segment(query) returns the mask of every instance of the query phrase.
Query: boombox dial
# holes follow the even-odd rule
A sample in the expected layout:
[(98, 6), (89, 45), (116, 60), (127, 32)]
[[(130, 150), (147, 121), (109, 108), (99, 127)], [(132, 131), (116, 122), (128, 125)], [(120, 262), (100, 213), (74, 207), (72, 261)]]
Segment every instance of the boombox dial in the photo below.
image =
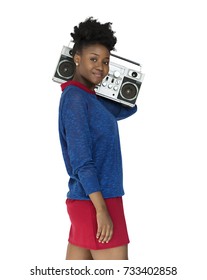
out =
[(115, 78), (118, 78), (120, 76), (120, 72), (118, 71), (114, 71), (113, 75), (114, 75)]

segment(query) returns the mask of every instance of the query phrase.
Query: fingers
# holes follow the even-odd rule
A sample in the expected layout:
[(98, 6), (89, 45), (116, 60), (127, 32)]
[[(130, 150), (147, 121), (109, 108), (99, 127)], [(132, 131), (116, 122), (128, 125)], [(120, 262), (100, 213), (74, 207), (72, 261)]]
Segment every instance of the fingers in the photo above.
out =
[(103, 243), (107, 243), (111, 240), (113, 233), (113, 223), (109, 214), (108, 211), (104, 210), (106, 211), (101, 211), (97, 212), (97, 231), (96, 238), (97, 238), (99, 242)]
[(102, 227), (98, 228), (98, 229), (96, 237), (100, 243), (107, 243), (111, 240), (113, 233), (113, 226), (111, 225), (109, 226), (105, 226), (101, 228)]

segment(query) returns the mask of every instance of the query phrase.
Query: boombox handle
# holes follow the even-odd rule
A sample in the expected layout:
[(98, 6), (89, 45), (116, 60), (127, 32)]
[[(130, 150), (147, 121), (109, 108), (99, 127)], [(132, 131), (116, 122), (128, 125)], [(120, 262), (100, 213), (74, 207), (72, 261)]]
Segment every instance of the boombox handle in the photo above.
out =
[(141, 69), (141, 64), (138, 63), (130, 60), (116, 55), (111, 53), (111, 56), (113, 56), (119, 59), (121, 59), (128, 62), (136, 65), (140, 67)]
[[(142, 66), (141, 65), (141, 64), (138, 63), (125, 58), (119, 56), (111, 53), (110, 52), (111, 56), (112, 56), (125, 61), (131, 63), (140, 67), (140, 71)], [(71, 40), (68, 45), (69, 47), (73, 48), (74, 42)]]

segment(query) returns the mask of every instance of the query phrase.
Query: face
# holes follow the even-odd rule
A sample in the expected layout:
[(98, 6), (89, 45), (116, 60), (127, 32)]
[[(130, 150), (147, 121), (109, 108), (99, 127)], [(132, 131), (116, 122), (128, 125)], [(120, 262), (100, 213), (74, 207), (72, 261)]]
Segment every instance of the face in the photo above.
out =
[(108, 73), (109, 71), (109, 60), (110, 54), (108, 50), (105, 46), (99, 44), (96, 44), (85, 47), (82, 51), (81, 54), (77, 54), (74, 56), (74, 60), (77, 65), (76, 68), (75, 74), (73, 79), (78, 81), (85, 85), (86, 86), (91, 89), (94, 89), (95, 85), (99, 84)]

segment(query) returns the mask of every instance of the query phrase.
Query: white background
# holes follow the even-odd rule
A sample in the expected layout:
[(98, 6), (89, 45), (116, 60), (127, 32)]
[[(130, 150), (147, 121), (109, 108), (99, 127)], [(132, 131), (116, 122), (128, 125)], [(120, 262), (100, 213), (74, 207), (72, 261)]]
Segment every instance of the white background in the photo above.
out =
[(26, 268), (41, 263), (42, 267), (62, 262), (65, 257), (69, 225), (65, 204), (68, 178), (64, 166), (59, 143), (57, 122), (60, 93), (60, 85), (51, 81), (63, 45), (68, 45), (73, 27), (90, 15), (102, 22), (110, 21), (118, 39), (117, 54), (143, 64), (143, 71), (146, 75), (137, 101), (138, 113), (130, 118), (119, 123), (123, 157), (125, 193), (124, 204), (131, 242), (129, 249), (130, 265), (161, 266), (179, 266), (179, 279), (206, 279), (206, 273), (204, 269), (206, 265), (206, 197), (205, 190), (207, 186), (206, 171), (207, 164), (206, 101), (207, 90), (206, 81), (207, 50), (206, 29), (207, 23), (205, 1), (146, 1), (92, 1), (68, 1), (64, 0), (52, 1), (7, 1), (0, 8), (1, 43), (0, 60), (1, 81), (0, 88), (0, 115), (1, 131), (0, 158), (1, 164), (0, 187), (0, 204), (1, 226), (0, 249), (2, 271), (5, 279), (11, 279), (11, 273), (25, 273), (24, 278), (28, 276)]

